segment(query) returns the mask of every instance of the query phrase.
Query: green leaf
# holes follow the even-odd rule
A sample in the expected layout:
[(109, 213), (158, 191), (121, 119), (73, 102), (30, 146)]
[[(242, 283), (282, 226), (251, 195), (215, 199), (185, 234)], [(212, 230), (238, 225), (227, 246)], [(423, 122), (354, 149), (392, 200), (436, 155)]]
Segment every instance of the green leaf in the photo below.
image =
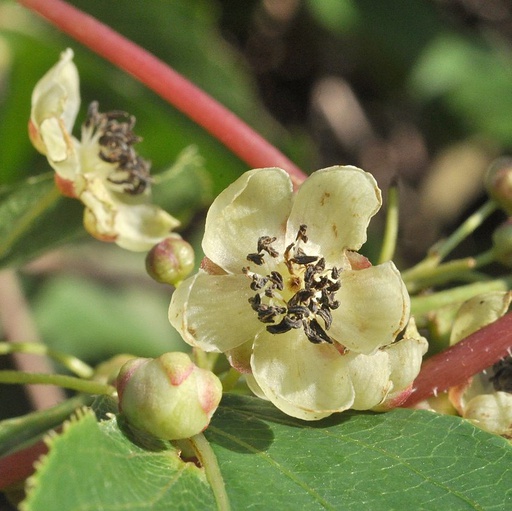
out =
[[(477, 429), (462, 419), (424, 411), (400, 409), (384, 414), (350, 412), (336, 415), (323, 421), (308, 423), (287, 417), (270, 404), (254, 398), (227, 395), (205, 434), (216, 456), (232, 510), (305, 509), (329, 509), (386, 511), (393, 509), (506, 510), (511, 501), (512, 449), (506, 441)], [(51, 440), (51, 450), (30, 482), (31, 489), (23, 508), (27, 511), (62, 509), (69, 511), (84, 509), (216, 509), (203, 469), (181, 460), (176, 450), (168, 443), (144, 436), (137, 436), (120, 421), (120, 430), (114, 418), (97, 423), (92, 413), (88, 412), (66, 426), (62, 435)], [(103, 414), (112, 409), (112, 403), (103, 399), (98, 403)]]
[(0, 267), (8, 265), (18, 265), (47, 249), (76, 238), (84, 231), (81, 226), (83, 209), (78, 202), (62, 198), (54, 185), (52, 173), (28, 179), (24, 182), (15, 186), (0, 188)]
[(145, 510), (177, 510), (214, 509), (214, 500), (203, 471), (192, 463), (181, 461), (177, 451), (166, 443), (147, 437), (134, 438), (129, 429), (120, 429), (115, 418), (98, 423), (93, 411), (86, 411), (65, 426), (63, 433), (50, 441), (51, 452), (40, 462), (36, 475), (29, 480), (29, 489), (27, 498), (22, 505), (23, 511), (82, 510), (112, 510), (116, 509)]
[(507, 510), (512, 500), (512, 449), (506, 441), (477, 429), (462, 419), (428, 412), (400, 409), (384, 414), (350, 412), (336, 415), (319, 422), (307, 423), (287, 417), (269, 404), (254, 398), (227, 396), (205, 435), (212, 444), (222, 471), (232, 508), (261, 510), (272, 509), (329, 509), (387, 511), (391, 509), (445, 509), (453, 511), (466, 509)]

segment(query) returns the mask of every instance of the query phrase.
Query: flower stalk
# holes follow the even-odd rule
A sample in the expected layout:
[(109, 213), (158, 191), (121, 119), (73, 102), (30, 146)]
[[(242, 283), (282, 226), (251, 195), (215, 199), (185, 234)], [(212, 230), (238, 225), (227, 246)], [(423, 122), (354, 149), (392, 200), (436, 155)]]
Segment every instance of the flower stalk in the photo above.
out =
[(39, 355), (48, 357), (59, 363), (79, 377), (86, 379), (91, 378), (94, 374), (94, 369), (78, 358), (68, 354), (52, 350), (42, 343), (14, 343), (0, 342), (0, 355), (5, 355), (13, 353), (22, 353)]
[(0, 383), (9, 384), (38, 384), (55, 385), (62, 388), (65, 388), (89, 394), (100, 395), (112, 395), (116, 392), (115, 388), (110, 385), (96, 381), (88, 380), (71, 376), (57, 374), (29, 373), (12, 370), (0, 370)]
[(399, 197), (398, 186), (396, 182), (390, 184), (387, 197), (387, 209), (384, 233), (384, 237), (378, 263), (381, 264), (389, 260), (392, 260), (396, 249), (398, 235), (399, 217)]

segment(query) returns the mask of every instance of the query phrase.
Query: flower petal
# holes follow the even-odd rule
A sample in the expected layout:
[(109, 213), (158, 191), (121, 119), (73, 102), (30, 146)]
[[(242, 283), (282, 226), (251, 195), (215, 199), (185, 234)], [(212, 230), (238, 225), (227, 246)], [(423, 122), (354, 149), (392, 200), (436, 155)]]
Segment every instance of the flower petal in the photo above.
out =
[(262, 236), (276, 236), (281, 238), (275, 246), (276, 250), (282, 251), (284, 227), (291, 208), (292, 194), (292, 185), (287, 172), (277, 168), (251, 170), (245, 173), (216, 197), (208, 212), (202, 246), (205, 254), (208, 258), (228, 272), (239, 273), (242, 265), (247, 264), (247, 254), (256, 252), (258, 238)]
[(354, 401), (351, 407), (356, 410), (367, 410), (382, 402), (392, 387), (390, 380), (390, 375), (389, 356), (383, 351), (379, 350), (372, 355), (368, 355), (352, 353), (346, 355), (351, 379), (355, 393)]
[[(122, 201), (119, 196), (108, 189), (104, 181), (100, 178), (87, 179), (85, 189), (79, 197), (86, 207), (84, 218), (84, 226), (91, 235), (103, 241), (114, 241), (123, 248), (134, 251), (147, 251), (168, 236), (171, 230), (179, 226), (179, 221), (157, 206), (149, 203), (132, 204)], [(150, 197), (141, 197), (141, 200), (146, 200)]]
[(450, 345), (454, 344), (483, 327), (495, 321), (504, 315), (508, 310), (512, 297), (512, 292), (496, 291), (477, 295), (463, 303), (458, 311), (455, 319), (453, 325), (450, 338)]
[(477, 426), (487, 431), (495, 434), (502, 435), (509, 439), (512, 438), (512, 394), (500, 391), (492, 394), (485, 394), (475, 397), (469, 402), (464, 414), (464, 417), (471, 420)]
[(121, 203), (118, 206), (118, 213), (116, 217), (117, 245), (125, 249), (135, 251), (147, 251), (168, 236), (171, 231), (180, 225), (180, 222), (158, 206), (151, 204), (129, 205)]
[(247, 300), (255, 293), (249, 288), (247, 276), (243, 275), (210, 275), (201, 271), (194, 276), (184, 281), (173, 293), (169, 310), (169, 319), (171, 323), (180, 333), (185, 341), (193, 346), (197, 346), (206, 351), (223, 352), (233, 349), (253, 339), (264, 326), (257, 317)]
[(345, 271), (341, 273), (340, 280), (341, 288), (337, 291), (335, 299), (339, 302), (339, 307), (332, 311), (333, 321), (328, 334), (348, 349), (360, 353), (370, 354), (380, 347), (390, 344), (405, 326), (409, 318), (410, 299), (399, 272), (391, 261), (383, 264), (357, 271)]
[(292, 243), (301, 224), (307, 225), (307, 235), (312, 246), (305, 252), (315, 254), (322, 254), (330, 266), (340, 261), (344, 249), (358, 250), (366, 240), (366, 230), (371, 217), (378, 211), (381, 205), (381, 193), (373, 176), (356, 167), (348, 166), (335, 166), (314, 172), (301, 186), (295, 199), (287, 227), (287, 243)]
[(423, 355), (427, 352), (428, 346), (427, 340), (418, 333), (414, 320), (411, 318), (410, 322), (405, 332), (403, 339), (384, 347), (382, 351), (386, 352), (389, 356), (389, 360), (391, 372), (390, 378), (393, 383), (393, 393), (407, 388), (411, 384), (419, 373), (421, 366)]
[(262, 331), (255, 340), (251, 365), (254, 378), (264, 394), (277, 407), (289, 415), (306, 420), (316, 420), (351, 407), (354, 399), (354, 392), (347, 365), (349, 360), (330, 344), (314, 344), (308, 341), (301, 329), (277, 335)]
[(52, 160), (62, 161), (62, 149), (66, 146), (80, 106), (79, 79), (77, 68), (73, 62), (73, 51), (69, 48), (61, 54), (59, 62), (50, 69), (38, 82), (33, 90), (30, 122), (32, 124), (30, 132), (35, 147)]

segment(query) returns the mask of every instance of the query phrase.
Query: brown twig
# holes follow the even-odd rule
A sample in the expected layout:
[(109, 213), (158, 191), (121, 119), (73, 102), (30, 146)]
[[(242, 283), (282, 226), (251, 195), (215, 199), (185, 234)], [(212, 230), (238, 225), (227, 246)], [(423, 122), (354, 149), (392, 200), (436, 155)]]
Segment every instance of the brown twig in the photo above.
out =
[[(14, 270), (5, 270), (0, 273), (0, 323), (2, 324), (5, 337), (11, 342), (37, 342), (41, 341), (22, 290), (17, 276)], [(64, 392), (57, 387), (38, 385), (26, 386), (28, 399), (35, 410), (45, 409), (55, 405), (65, 398)], [(43, 357), (19, 353), (14, 353), (12, 357), (17, 370), (28, 372), (49, 373), (54, 372), (51, 365), (47, 359)]]

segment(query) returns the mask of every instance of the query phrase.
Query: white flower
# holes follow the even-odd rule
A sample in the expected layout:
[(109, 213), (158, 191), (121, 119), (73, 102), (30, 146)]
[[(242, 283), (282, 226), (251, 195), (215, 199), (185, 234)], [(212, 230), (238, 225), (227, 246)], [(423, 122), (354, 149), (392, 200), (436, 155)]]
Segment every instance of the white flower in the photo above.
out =
[(48, 162), (56, 172), (55, 179), (57, 185), (63, 194), (79, 199), (85, 204), (84, 225), (90, 234), (103, 241), (113, 241), (125, 249), (145, 251), (166, 237), (179, 223), (175, 218), (151, 203), (149, 164), (136, 154), (133, 145), (141, 139), (133, 133), (134, 118), (122, 112), (98, 113), (96, 102), (91, 104), (87, 119), (82, 128), (81, 142), (73, 137), (71, 133), (80, 105), (79, 82), (78, 72), (73, 62), (73, 51), (69, 48), (61, 54), (59, 62), (37, 83), (32, 95), (32, 106), (29, 124), (29, 134), (34, 146), (48, 158)]
[[(512, 357), (508, 357), (482, 372), (473, 376), (463, 383), (449, 390), (448, 396), (452, 404), (460, 415), (471, 421), (477, 426), (489, 432), (512, 438)], [(465, 302), (458, 311), (453, 324), (450, 340), (450, 345), (454, 344), (483, 327), (497, 320), (507, 312), (512, 298), (512, 292), (491, 292), (478, 295)]]
[(417, 374), (426, 343), (423, 339), (407, 337), (395, 343), (396, 337), (408, 323), (410, 300), (400, 274), (392, 262), (376, 266), (356, 252), (366, 240), (366, 227), (381, 205), (381, 193), (371, 175), (357, 168), (337, 166), (314, 172), (294, 196), (291, 182), (285, 171), (275, 168), (248, 171), (218, 196), (208, 212), (202, 247), (207, 259), (201, 271), (181, 284), (173, 295), (169, 312), (170, 321), (188, 343), (208, 351), (225, 352), (233, 366), (246, 374), (248, 383), (257, 395), (267, 398), (287, 414), (307, 420), (315, 420), (349, 408), (368, 409), (383, 403), (389, 393), (397, 403), (400, 391), (406, 391)]

